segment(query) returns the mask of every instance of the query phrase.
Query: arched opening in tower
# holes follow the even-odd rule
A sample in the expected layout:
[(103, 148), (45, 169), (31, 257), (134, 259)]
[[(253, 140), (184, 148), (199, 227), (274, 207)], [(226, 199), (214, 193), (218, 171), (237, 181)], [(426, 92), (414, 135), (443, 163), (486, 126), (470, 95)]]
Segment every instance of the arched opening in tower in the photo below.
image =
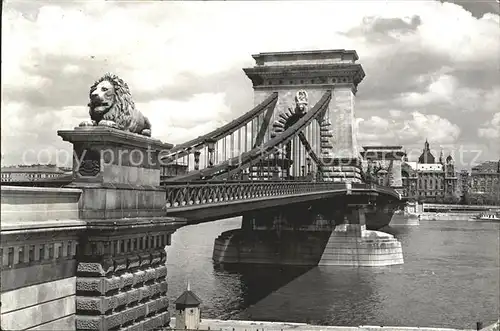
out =
[[(300, 120), (306, 113), (306, 103), (297, 102), (294, 109), (289, 108), (287, 112), (283, 112), (279, 115), (277, 120), (273, 123), (273, 127), (271, 135), (271, 139), (288, 129)], [(293, 139), (285, 145), (283, 150), (280, 156), (274, 160), (274, 165), (279, 167), (283, 170), (282, 176), (290, 178), (290, 167), (294, 164), (293, 157), (293, 150), (294, 144), (299, 143)]]
[[(273, 126), (274, 128), (274, 134), (276, 135), (283, 132), (296, 123), (305, 115), (305, 111), (297, 112), (297, 111), (290, 114), (286, 113), (282, 113), (280, 116), (285, 121), (276, 121)], [(285, 157), (291, 160), (292, 141), (287, 143), (285, 150)]]

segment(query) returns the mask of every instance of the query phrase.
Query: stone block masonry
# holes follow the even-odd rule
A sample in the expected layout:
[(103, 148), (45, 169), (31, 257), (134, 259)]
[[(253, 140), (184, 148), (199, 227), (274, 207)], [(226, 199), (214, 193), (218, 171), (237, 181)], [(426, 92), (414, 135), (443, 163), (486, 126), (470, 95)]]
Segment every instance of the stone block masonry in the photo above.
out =
[(359, 226), (359, 229), (352, 229), (353, 225), (339, 225), (331, 234), (318, 265), (323, 266), (329, 265), (342, 266), (384, 266), (402, 264), (404, 263), (402, 248), (401, 243), (391, 235), (383, 232), (367, 230), (364, 226)]
[[(395, 209), (382, 201), (378, 209), (361, 198), (358, 205), (349, 204), (343, 211), (341, 205), (347, 203), (347, 200), (333, 201), (316, 206), (306, 205), (294, 208), (289, 207), (286, 211), (277, 209), (245, 215), (242, 222), (242, 228), (224, 232), (215, 240), (213, 252), (213, 262), (223, 264), (263, 264), (309, 266), (324, 265), (334, 266), (373, 267), (395, 265), (404, 263), (402, 247), (401, 242), (391, 235), (380, 231), (367, 230), (366, 225), (372, 217), (378, 218), (374, 225), (387, 225)], [(348, 200), (354, 202), (357, 198), (353, 196)], [(314, 227), (318, 222), (326, 226)]]
[(75, 257), (78, 244), (78, 233), (85, 228), (85, 223), (77, 220), (68, 220), (60, 223), (54, 222), (29, 222), (26, 218), (23, 222), (3, 221), (3, 202), (2, 205), (2, 223), (0, 257), (1, 261), (1, 330), (74, 330), (75, 320), (76, 277), (74, 272), (76, 265)]
[[(153, 330), (168, 324), (167, 274), (165, 246), (169, 244), (171, 234), (184, 223), (172, 218), (158, 217), (100, 220), (56, 219), (68, 213), (57, 208), (61, 203), (77, 210), (79, 189), (38, 189), (39, 199), (43, 198), (43, 204), (32, 204), (29, 213), (19, 220), (10, 212), (15, 201), (23, 202), (34, 193), (29, 189), (20, 192), (17, 188), (2, 187), (2, 221), (0, 254), (1, 276), (1, 329), (9, 330), (107, 330), (119, 327), (124, 330)], [(19, 199), (12, 199), (11, 189)], [(17, 204), (19, 210), (25, 206)], [(46, 201), (47, 195), (52, 200)]]
[[(116, 328), (149, 330), (165, 325), (164, 322), (169, 320), (167, 291), (168, 287), (166, 279), (167, 274), (165, 246), (170, 243), (169, 224), (163, 220), (157, 221), (132, 219), (128, 222), (122, 221), (120, 225), (110, 226), (103, 221), (88, 223), (86, 238), (82, 239), (83, 248), (78, 255), (76, 296), (76, 330), (107, 330)], [(145, 231), (140, 231), (142, 227)]]
[[(172, 146), (149, 138), (108, 128), (90, 127), (71, 131), (59, 131), (61, 136), (75, 145), (75, 159), (71, 188), (48, 188), (2, 187), (2, 220), (0, 253), (1, 277), (1, 329), (6, 330), (157, 330), (169, 324), (167, 275), (165, 246), (169, 245), (171, 235), (176, 229), (185, 224), (184, 220), (168, 217), (164, 208), (166, 201), (165, 192), (159, 188), (160, 174), (158, 160), (159, 152)], [(121, 154), (134, 157), (117, 162), (114, 156)]]
[(302, 231), (282, 230), (278, 236), (275, 230), (254, 230), (250, 232), (239, 229), (223, 232), (214, 242), (213, 259), (215, 263), (235, 263), (254, 264), (287, 265), (314, 266), (318, 264), (329, 236), (329, 232), (323, 231)]
[[(357, 148), (357, 136), (354, 110), (357, 87), (365, 75), (361, 65), (357, 63), (358, 57), (356, 52), (352, 50), (325, 50), (323, 51), (307, 51), (264, 53), (254, 55), (256, 67), (243, 69), (253, 84), (255, 105), (259, 104), (272, 92), (279, 92), (278, 100), (271, 123), (275, 121), (282, 112), (293, 106), (293, 99), (298, 90), (305, 90), (309, 96), (309, 105), (314, 105), (328, 89), (334, 92), (328, 108), (320, 122), (331, 122), (333, 134), (324, 135), (321, 142), (312, 140), (311, 144), (315, 152), (323, 157), (323, 161), (327, 166), (323, 171), (325, 180), (353, 182), (361, 182), (359, 155)], [(310, 129), (314, 132), (319, 132), (321, 124), (313, 123)], [(258, 130), (259, 119), (255, 120), (254, 130)], [(294, 168), (293, 170), (296, 176), (299, 171)], [(296, 140), (294, 144), (301, 145)]]

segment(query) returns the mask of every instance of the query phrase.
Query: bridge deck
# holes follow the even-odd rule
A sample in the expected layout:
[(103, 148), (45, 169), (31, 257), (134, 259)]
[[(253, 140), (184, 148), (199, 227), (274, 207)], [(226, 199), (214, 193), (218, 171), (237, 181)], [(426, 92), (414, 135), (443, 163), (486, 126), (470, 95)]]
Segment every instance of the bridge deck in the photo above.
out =
[(387, 195), (401, 201), (399, 193), (393, 189), (371, 184), (354, 184), (327, 182), (259, 181), (229, 181), (215, 182), (209, 181), (207, 182), (167, 183), (165, 187), (167, 196), (166, 207), (168, 215), (196, 220), (196, 223), (237, 216), (247, 211), (303, 202), (325, 199), (345, 195)]

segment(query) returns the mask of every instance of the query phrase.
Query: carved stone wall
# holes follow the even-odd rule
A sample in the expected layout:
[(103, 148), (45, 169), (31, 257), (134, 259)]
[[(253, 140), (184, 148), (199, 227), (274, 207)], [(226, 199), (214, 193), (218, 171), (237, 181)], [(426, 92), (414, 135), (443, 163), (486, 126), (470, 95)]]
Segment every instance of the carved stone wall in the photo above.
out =
[(168, 299), (166, 295), (168, 288), (166, 278), (167, 274), (165, 246), (170, 243), (170, 236), (174, 229), (169, 221), (164, 219), (156, 221), (135, 219), (128, 222), (121, 220), (111, 224), (103, 221), (89, 223), (86, 236), (82, 241), (78, 255), (76, 294), (76, 330), (111, 330), (115, 329), (126, 330), (152, 330), (168, 325), (170, 318), (168, 311)]

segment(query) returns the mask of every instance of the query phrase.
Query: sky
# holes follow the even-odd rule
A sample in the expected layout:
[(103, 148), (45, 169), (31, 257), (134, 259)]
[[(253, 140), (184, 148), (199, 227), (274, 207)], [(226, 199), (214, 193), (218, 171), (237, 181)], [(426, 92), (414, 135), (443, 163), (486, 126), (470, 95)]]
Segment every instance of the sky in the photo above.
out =
[(251, 55), (262, 52), (331, 49), (355, 49), (367, 76), (358, 87), (355, 110), (360, 145), (395, 144), (404, 146), (411, 160), (416, 160), (427, 138), (436, 158), (442, 149), (445, 155), (452, 153), (459, 168), (468, 168), (484, 160), (499, 160), (500, 153), (500, 5), (496, 0), (476, 1), (320, 1), (294, 2), (192, 1), (131, 2), (117, 1), (16, 1), (3, 2), (2, 23), (2, 62), (1, 141), (2, 165), (39, 162), (65, 164), (72, 146), (57, 136), (56, 130), (71, 129), (88, 118), (88, 90), (94, 81), (107, 72), (115, 73), (127, 82), (138, 109), (151, 119), (154, 137), (166, 142), (177, 144), (209, 132), (253, 108), (252, 84), (241, 69), (255, 64)]

